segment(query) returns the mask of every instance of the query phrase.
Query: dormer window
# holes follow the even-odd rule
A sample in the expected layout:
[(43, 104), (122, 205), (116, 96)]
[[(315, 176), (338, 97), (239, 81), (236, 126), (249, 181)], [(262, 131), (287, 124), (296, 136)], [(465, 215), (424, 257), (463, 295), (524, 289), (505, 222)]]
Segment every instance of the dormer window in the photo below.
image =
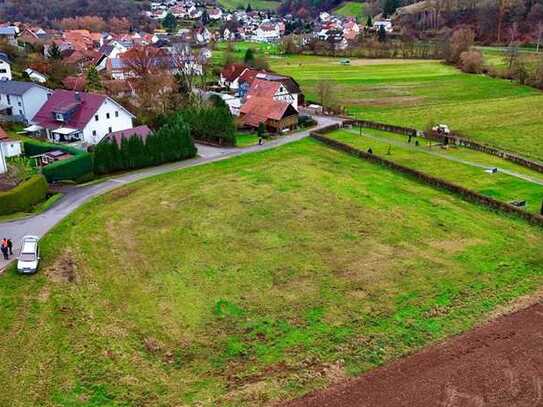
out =
[(64, 115), (61, 113), (55, 113), (55, 118), (57, 121), (64, 122)]

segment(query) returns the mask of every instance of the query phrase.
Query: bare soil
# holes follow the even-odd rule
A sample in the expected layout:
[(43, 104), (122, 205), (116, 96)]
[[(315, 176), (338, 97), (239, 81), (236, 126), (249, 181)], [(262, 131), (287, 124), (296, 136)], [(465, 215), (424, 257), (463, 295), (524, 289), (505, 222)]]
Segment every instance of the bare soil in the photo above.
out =
[(512, 314), (502, 316), (491, 322), (440, 344), (431, 346), (420, 352), (371, 371), (357, 378), (308, 395), (300, 399), (287, 403), (289, 407), (327, 406), (388, 407), (436, 406), (445, 407), (482, 407), (543, 406), (543, 303), (538, 303)]

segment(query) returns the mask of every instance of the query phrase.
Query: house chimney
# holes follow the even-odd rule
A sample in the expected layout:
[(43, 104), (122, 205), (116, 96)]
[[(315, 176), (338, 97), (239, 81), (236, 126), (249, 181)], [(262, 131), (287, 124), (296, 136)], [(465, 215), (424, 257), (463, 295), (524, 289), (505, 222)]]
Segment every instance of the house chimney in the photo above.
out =
[(81, 97), (79, 92), (75, 92), (75, 98), (77, 101), (81, 101)]

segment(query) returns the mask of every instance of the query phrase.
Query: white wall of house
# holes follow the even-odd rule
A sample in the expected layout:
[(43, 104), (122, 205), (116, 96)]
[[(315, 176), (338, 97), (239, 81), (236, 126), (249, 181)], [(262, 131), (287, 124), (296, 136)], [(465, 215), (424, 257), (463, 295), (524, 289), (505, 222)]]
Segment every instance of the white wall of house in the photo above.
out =
[(37, 113), (43, 106), (46, 103), (52, 92), (47, 89), (35, 86), (28, 90), (23, 96), (23, 106), (24, 116), (27, 121), (31, 121)]
[(3, 151), (0, 148), (0, 174), (3, 174), (7, 172), (7, 166)]
[(10, 140), (6, 141), (0, 142), (0, 149), (2, 150), (4, 157), (8, 158), (20, 156), (22, 153), (21, 142), (17, 140)]
[[(103, 137), (112, 132), (129, 129), (133, 127), (133, 116), (118, 104), (108, 98), (102, 104), (95, 114), (87, 124), (83, 130), (83, 140), (90, 144), (96, 144), (101, 141)], [(98, 120), (95, 119), (97, 115)]]
[(2, 60), (0, 60), (0, 80), (12, 80), (12, 75), (11, 68), (10, 64)]
[(298, 110), (298, 99), (297, 95), (294, 95), (289, 92), (284, 85), (281, 85), (280, 87), (275, 94), (273, 98), (275, 100), (280, 101), (284, 101), (289, 103), (292, 104), (295, 109)]

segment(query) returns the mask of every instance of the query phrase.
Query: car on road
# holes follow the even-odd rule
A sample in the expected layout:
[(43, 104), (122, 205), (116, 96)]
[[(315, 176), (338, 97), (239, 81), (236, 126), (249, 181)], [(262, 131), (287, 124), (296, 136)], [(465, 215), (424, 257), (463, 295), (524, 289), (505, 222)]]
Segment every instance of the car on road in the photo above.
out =
[(22, 274), (32, 274), (37, 271), (40, 258), (39, 255), (39, 238), (35, 236), (25, 236), (22, 240), (21, 250), (17, 259), (17, 271)]

